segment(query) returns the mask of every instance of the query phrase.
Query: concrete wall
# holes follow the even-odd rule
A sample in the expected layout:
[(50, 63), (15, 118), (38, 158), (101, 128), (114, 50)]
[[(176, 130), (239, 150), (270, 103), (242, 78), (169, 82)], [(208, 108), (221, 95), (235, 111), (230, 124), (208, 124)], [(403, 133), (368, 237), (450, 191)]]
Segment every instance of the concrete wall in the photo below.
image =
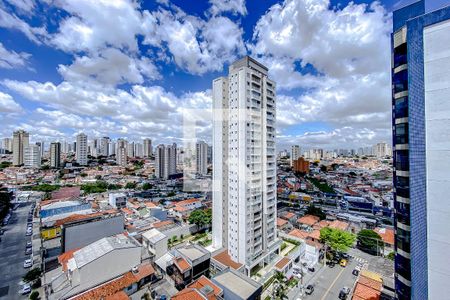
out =
[(74, 226), (69, 226), (63, 229), (63, 237), (62, 241), (63, 245), (63, 252), (65, 252), (76, 248), (80, 248), (98, 240), (104, 237), (106, 237), (121, 233), (124, 231), (124, 219), (122, 215), (120, 215), (115, 217), (103, 219), (99, 221), (90, 222)]

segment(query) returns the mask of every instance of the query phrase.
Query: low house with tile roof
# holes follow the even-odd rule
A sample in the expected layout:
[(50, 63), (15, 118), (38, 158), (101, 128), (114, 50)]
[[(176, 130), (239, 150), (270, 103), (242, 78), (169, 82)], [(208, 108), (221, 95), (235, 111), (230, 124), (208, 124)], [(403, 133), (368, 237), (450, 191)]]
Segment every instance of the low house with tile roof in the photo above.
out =
[(299, 229), (302, 229), (307, 231), (311, 231), (314, 225), (320, 221), (320, 218), (316, 216), (312, 215), (305, 215), (297, 220), (297, 222), (296, 222)]
[(276, 271), (280, 272), (286, 275), (292, 268), (293, 266), (293, 262), (291, 258), (287, 257), (282, 257), (275, 265), (274, 267)]
[(286, 220), (281, 218), (277, 218), (276, 222), (278, 230), (287, 230), (291, 228), (290, 223)]
[(209, 272), (211, 255), (209, 251), (196, 244), (189, 244), (183, 247), (174, 249), (172, 254), (173, 258), (172, 263), (167, 268), (167, 274), (171, 277), (175, 284), (175, 287), (179, 290), (183, 289), (192, 282), (197, 279), (202, 275), (209, 276)]
[(377, 300), (381, 299), (383, 285), (382, 284), (382, 280), (375, 278), (372, 276), (368, 276), (362, 271), (354, 287), (352, 295), (352, 300)]
[(373, 230), (378, 234), (379, 234), (383, 241), (384, 246), (382, 252), (384, 255), (388, 255), (390, 252), (394, 251), (394, 241), (395, 237), (394, 230), (389, 228), (380, 228), (378, 227)]
[(211, 264), (210, 268), (211, 272), (211, 275), (222, 272), (230, 268), (240, 272), (244, 272), (245, 270), (244, 265), (233, 260), (229, 254), (228, 253), (228, 249), (224, 249), (218, 251), (214, 253), (211, 259)]
[(58, 260), (61, 266), (44, 274), (47, 285), (48, 299), (104, 299), (108, 296), (112, 296), (118, 293), (123, 292), (128, 295), (132, 294), (141, 287), (154, 279), (155, 272), (152, 266), (148, 263), (142, 263), (141, 250), (140, 244), (129, 236), (122, 234), (103, 238), (79, 249), (74, 249), (59, 256)]
[(223, 299), (223, 290), (206, 277), (202, 275), (201, 277), (170, 298), (173, 300), (216, 300)]
[(288, 221), (293, 224), (294, 224), (297, 219), (297, 215), (293, 212), (285, 212), (280, 215), (280, 218), (284, 219)]

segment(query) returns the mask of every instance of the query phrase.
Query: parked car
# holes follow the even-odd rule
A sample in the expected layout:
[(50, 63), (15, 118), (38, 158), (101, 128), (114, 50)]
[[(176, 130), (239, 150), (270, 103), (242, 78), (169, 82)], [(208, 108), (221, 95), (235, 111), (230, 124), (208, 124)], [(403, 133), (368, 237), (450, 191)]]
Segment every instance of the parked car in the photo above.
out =
[(330, 268), (334, 268), (335, 264), (335, 262), (333, 261), (328, 261), (327, 264)]
[(343, 287), (340, 292), (339, 295), (339, 299), (343, 300), (346, 299), (347, 299), (347, 297), (350, 292), (350, 288), (346, 287)]
[(21, 293), (23, 295), (25, 295), (31, 292), (31, 286), (29, 284), (25, 284), (22, 288)]
[(31, 255), (32, 253), (32, 248), (30, 247), (31, 248), (26, 248), (25, 253), (27, 255)]
[(360, 271), (359, 270), (355, 268), (352, 272), (352, 273), (354, 276), (358, 276), (358, 275)]
[(27, 230), (26, 232), (26, 236), (31, 236), (32, 234), (32, 230)]
[(25, 267), (23, 268), (28, 268), (32, 267), (32, 263), (33, 264), (31, 259), (26, 259), (23, 266)]
[(313, 272), (315, 272), (315, 268), (310, 266), (309, 268), (308, 266), (308, 271)]
[(347, 260), (345, 259), (341, 259), (340, 262), (340, 266), (345, 267), (347, 266)]
[(314, 289), (313, 285), (310, 284), (306, 287), (305, 292), (307, 295), (311, 295), (313, 293)]
[(28, 248), (32, 247), (32, 242), (30, 241), (29, 240), (26, 244), (26, 248)]

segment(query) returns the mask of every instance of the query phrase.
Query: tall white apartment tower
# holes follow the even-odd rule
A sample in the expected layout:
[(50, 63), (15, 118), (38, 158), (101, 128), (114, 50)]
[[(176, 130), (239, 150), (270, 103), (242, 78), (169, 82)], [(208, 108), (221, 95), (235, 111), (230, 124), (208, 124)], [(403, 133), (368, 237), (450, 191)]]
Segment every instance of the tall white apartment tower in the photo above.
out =
[(293, 145), (291, 149), (291, 166), (293, 166), (293, 161), (297, 160), (300, 156), (301, 158), (301, 150), (299, 146), (300, 145)]
[(178, 144), (174, 143), (171, 145), (166, 145), (165, 148), (165, 177), (163, 177), (167, 179), (170, 175), (176, 174), (177, 158), (177, 145)]
[(78, 164), (83, 166), (87, 165), (88, 159), (87, 160), (88, 152), (88, 144), (87, 135), (83, 133), (81, 133), (76, 136), (76, 160)]
[(276, 233), (276, 168), (275, 145), (275, 83), (268, 78), (268, 69), (254, 59), (247, 56), (229, 66), (229, 76), (218, 78), (213, 81), (213, 194), (213, 248), (226, 248), (230, 258), (236, 262), (244, 264), (248, 275), (254, 267), (270, 262), (275, 256), (280, 244)]
[(165, 146), (162, 144), (161, 144), (157, 146), (155, 150), (155, 176), (158, 178), (164, 178), (165, 176), (164, 170), (165, 168)]
[(24, 164), (24, 150), (29, 144), (29, 133), (23, 130), (18, 130), (13, 133), (13, 143), (12, 147), (13, 153), (13, 165), (15, 166), (19, 166), (23, 164)]
[(207, 143), (203, 141), (199, 141), (196, 145), (196, 170), (197, 174), (202, 175), (206, 175), (207, 173), (207, 168), (208, 160), (207, 162), (208, 149), (208, 145)]
[(145, 138), (143, 141), (143, 151), (144, 157), (148, 157), (152, 155), (152, 143), (151, 139)]
[(128, 144), (126, 140), (122, 139), (118, 139), (117, 142), (117, 151), (115, 151), (116, 153), (116, 161), (117, 165), (124, 166), (126, 166), (128, 161)]

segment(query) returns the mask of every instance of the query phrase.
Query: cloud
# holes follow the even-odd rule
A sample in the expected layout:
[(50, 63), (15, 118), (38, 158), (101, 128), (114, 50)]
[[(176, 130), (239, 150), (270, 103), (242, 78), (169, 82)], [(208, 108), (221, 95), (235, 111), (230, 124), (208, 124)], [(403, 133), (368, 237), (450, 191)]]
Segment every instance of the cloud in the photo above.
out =
[(0, 27), (14, 30), (18, 30), (27, 36), (26, 37), (37, 44), (41, 44), (43, 39), (47, 38), (47, 33), (45, 27), (32, 27), (26, 22), (21, 19), (14, 14), (11, 14), (6, 11), (0, 6)]
[(51, 43), (63, 50), (69, 52), (78, 52), (85, 51), (94, 53), (98, 50), (109, 46), (113, 46), (117, 48), (123, 48), (133, 51), (137, 51), (138, 47), (135, 35), (141, 32), (141, 14), (139, 10), (139, 6), (135, 1), (121, 0), (114, 1), (102, 0), (97, 1), (81, 0), (61, 0), (54, 3), (70, 14), (70, 15), (60, 22), (58, 32), (51, 39)]
[(0, 93), (0, 113), (17, 113), (22, 111), (23, 110), (21, 106), (8, 94), (1, 92)]
[(209, 1), (211, 5), (210, 11), (214, 16), (223, 12), (230, 12), (236, 15), (239, 14), (245, 16), (247, 13), (246, 5), (245, 4), (245, 0), (211, 0)]
[(145, 78), (152, 80), (162, 78), (156, 67), (149, 59), (144, 57), (140, 58), (130, 57), (119, 50), (114, 48), (109, 48), (90, 56), (78, 56), (72, 64), (68, 66), (59, 64), (58, 71), (67, 81), (94, 81), (98, 83), (113, 85), (124, 83), (143, 83)]
[(241, 55), (245, 53), (245, 47), (242, 38), (243, 31), (236, 23), (225, 17), (218, 16), (212, 17), (206, 21), (200, 18), (188, 15), (178, 8), (173, 10), (161, 9), (152, 13), (146, 13), (144, 25), (148, 30), (145, 36), (144, 44), (166, 49), (169, 53), (178, 67), (192, 74), (203, 74), (209, 71), (222, 71), (224, 63), (231, 62)]
[(18, 53), (14, 51), (9, 51), (5, 48), (1, 42), (0, 43), (0, 68), (4, 68), (8, 69), (24, 67), (27, 63), (27, 61), (31, 56), (31, 54), (23, 52)]
[(33, 10), (35, 9), (35, 2), (32, 0), (5, 0), (12, 5), (21, 13), (25, 15), (29, 15), (33, 14)]

